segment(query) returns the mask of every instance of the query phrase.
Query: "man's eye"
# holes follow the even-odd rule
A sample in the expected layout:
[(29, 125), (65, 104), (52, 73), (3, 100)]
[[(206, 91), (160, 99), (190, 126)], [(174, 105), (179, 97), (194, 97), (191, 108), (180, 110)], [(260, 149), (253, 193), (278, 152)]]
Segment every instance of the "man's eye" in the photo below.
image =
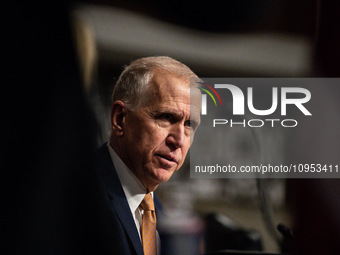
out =
[(194, 129), (196, 129), (197, 125), (195, 121), (189, 120), (188, 119), (185, 123), (185, 125)]
[(156, 119), (168, 121), (170, 121), (170, 122), (174, 120), (174, 116), (170, 113), (161, 113), (163, 114), (159, 114), (157, 117), (156, 115)]
[(167, 120), (168, 121), (172, 121), (173, 119), (173, 118), (172, 114), (166, 113), (164, 113), (160, 115), (159, 118), (160, 119)]

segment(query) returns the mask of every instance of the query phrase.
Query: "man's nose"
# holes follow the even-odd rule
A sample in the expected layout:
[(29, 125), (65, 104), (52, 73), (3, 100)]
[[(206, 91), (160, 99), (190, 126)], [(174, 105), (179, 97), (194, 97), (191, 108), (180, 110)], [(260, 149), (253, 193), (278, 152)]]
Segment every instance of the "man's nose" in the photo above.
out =
[(174, 146), (177, 148), (179, 148), (183, 146), (185, 141), (185, 128), (183, 124), (181, 124), (177, 123), (171, 127), (166, 143)]

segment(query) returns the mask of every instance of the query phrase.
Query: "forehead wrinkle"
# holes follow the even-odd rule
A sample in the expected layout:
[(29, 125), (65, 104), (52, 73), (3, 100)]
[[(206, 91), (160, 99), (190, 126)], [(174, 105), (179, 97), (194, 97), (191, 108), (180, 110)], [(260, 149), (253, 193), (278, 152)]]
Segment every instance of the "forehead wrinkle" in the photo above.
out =
[(149, 91), (149, 98), (151, 98), (154, 100), (160, 102), (158, 103), (168, 102), (172, 103), (173, 102), (177, 102), (186, 104), (186, 103), (190, 104), (190, 92), (189, 87), (187, 91), (186, 92), (186, 88), (182, 85), (158, 85), (156, 84), (152, 86), (152, 87)]
[(178, 118), (190, 117), (190, 107), (186, 108), (178, 107), (178, 105), (166, 105), (164, 106), (159, 106), (154, 109), (154, 112), (159, 113), (169, 113), (174, 115), (175, 116), (180, 117)]
[[(187, 89), (180, 85), (176, 87), (173, 85), (166, 86), (168, 85), (159, 86), (155, 85), (152, 87), (154, 88), (149, 90), (149, 99), (151, 99), (153, 103), (167, 104), (170, 103), (189, 105), (190, 105), (190, 90), (184, 91)], [(165, 86), (167, 87), (162, 87)]]

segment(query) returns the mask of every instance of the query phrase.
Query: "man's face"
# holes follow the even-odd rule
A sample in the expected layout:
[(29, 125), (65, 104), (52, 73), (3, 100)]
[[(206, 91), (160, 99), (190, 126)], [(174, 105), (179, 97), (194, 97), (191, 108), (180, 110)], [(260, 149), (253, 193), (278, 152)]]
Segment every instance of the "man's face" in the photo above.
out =
[(190, 81), (181, 79), (167, 72), (160, 70), (155, 70), (149, 89), (148, 103), (141, 107), (135, 111), (128, 111), (125, 120), (123, 130), (122, 142), (124, 150), (123, 160), (149, 191), (153, 191), (159, 184), (167, 181), (182, 165), (193, 140), (195, 131), (200, 123), (200, 109), (201, 97), (198, 89), (194, 89), (195, 93), (191, 94), (191, 108), (190, 105)]

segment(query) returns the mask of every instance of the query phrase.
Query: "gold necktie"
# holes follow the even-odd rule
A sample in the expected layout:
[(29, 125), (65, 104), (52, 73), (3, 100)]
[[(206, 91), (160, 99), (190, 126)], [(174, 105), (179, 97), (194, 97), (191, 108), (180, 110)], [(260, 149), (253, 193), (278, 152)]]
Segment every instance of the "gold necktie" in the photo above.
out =
[(150, 192), (149, 194), (146, 194), (143, 201), (142, 201), (140, 205), (141, 207), (144, 211), (142, 219), (143, 223), (142, 224), (142, 238), (144, 254), (147, 255), (156, 255), (157, 251), (156, 246), (157, 248), (156, 241), (156, 218), (154, 204), (153, 198)]

